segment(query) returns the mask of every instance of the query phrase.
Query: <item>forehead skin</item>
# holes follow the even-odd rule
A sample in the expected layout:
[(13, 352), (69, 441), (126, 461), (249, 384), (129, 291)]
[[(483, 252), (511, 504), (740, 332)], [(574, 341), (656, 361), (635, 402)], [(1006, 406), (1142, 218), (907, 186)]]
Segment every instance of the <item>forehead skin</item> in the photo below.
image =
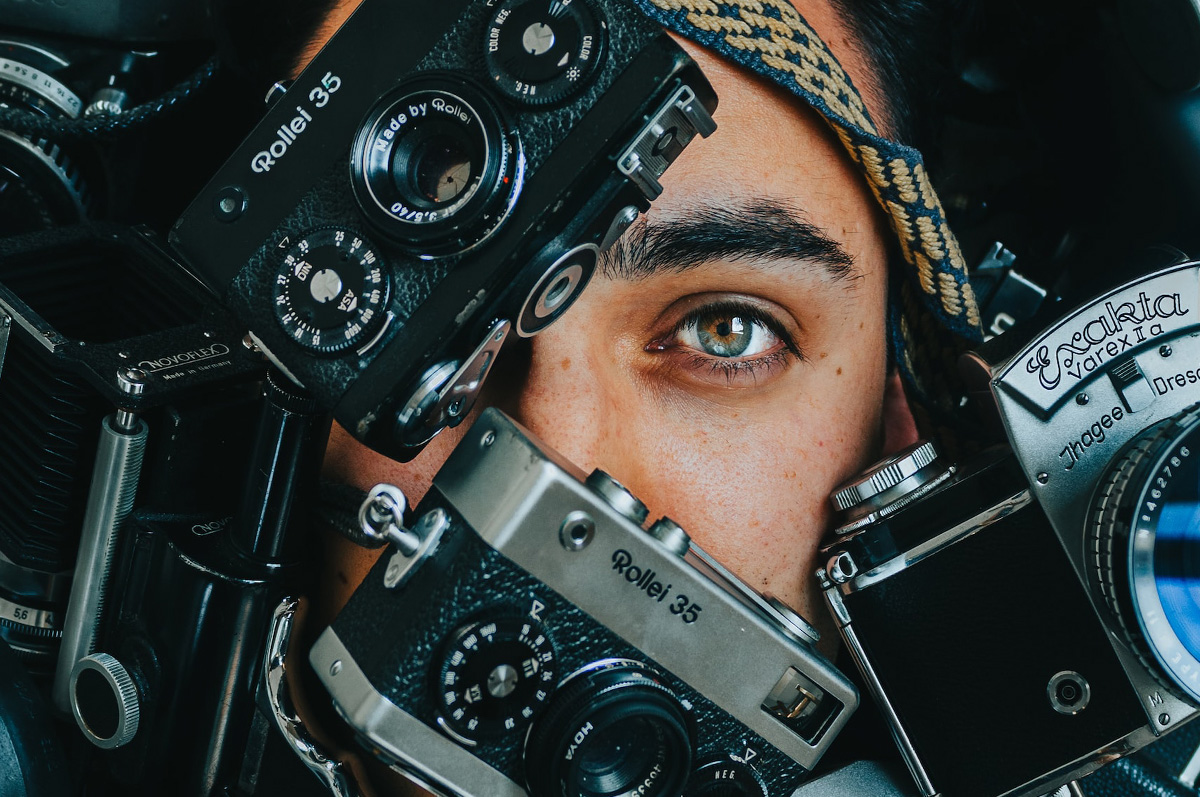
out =
[[(783, 599), (820, 628), (826, 652), (836, 636), (815, 586), (816, 548), (830, 521), (827, 497), (832, 488), (878, 454), (887, 366), (885, 338), (887, 234), (881, 215), (859, 172), (821, 117), (789, 93), (682, 40), (719, 93), (718, 132), (689, 146), (663, 178), (664, 193), (647, 214), (650, 224), (669, 225), (718, 207), (736, 210), (756, 200), (770, 200), (796, 210), (853, 258), (855, 277), (838, 281), (815, 263), (768, 257), (719, 257), (683, 271), (660, 271), (634, 280), (597, 275), (570, 312), (531, 342), (526, 357), (498, 361), (484, 400), (500, 406), (584, 470), (603, 467), (649, 506), (651, 519), (667, 514), (689, 531), (693, 539), (752, 586)], [(804, 359), (734, 386), (658, 354), (650, 344), (673, 331), (684, 310), (700, 302), (729, 296), (759, 303), (794, 334)], [(365, 488), (383, 480), (396, 483), (416, 504), (470, 420), (442, 434), (413, 462), (398, 464), (372, 453), (335, 427), (326, 461), (326, 475)], [(378, 556), (336, 539), (325, 586), (327, 601), (313, 621), (329, 621)], [(829, 44), (871, 104), (867, 72), (834, 12), (821, 2), (796, 2), (796, 7)]]

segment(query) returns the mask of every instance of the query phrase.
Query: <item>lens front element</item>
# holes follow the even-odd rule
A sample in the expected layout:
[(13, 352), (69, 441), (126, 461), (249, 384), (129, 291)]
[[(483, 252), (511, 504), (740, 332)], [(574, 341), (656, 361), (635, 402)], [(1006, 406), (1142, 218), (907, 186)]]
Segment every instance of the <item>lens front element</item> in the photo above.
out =
[(530, 792), (537, 797), (634, 797), (674, 797), (681, 793), (690, 773), (695, 734), (690, 709), (671, 692), (658, 673), (640, 662), (614, 658), (592, 664), (564, 682), (543, 715), (531, 729), (526, 745), (526, 770)]
[(368, 116), (357, 137), (351, 165), (355, 194), (370, 219), (384, 232), (418, 254), (450, 254), (467, 250), (492, 234), (507, 216), (518, 193), (523, 164), (515, 136), (508, 135), (499, 113), (483, 93), (460, 77), (434, 74), (410, 82), (385, 97)]

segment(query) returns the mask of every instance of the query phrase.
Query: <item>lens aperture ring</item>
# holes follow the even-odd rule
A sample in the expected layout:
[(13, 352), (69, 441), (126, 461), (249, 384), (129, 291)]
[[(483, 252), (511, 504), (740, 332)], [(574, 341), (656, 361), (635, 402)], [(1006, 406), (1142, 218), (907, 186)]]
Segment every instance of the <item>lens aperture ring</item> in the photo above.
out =
[(351, 162), (353, 186), (359, 202), (375, 226), (418, 255), (445, 255), (463, 252), (481, 243), (497, 230), (513, 209), (523, 175), (523, 162), (518, 137), (510, 131), (497, 109), (481, 90), (459, 76), (434, 73), (406, 83), (379, 101), (359, 130)]

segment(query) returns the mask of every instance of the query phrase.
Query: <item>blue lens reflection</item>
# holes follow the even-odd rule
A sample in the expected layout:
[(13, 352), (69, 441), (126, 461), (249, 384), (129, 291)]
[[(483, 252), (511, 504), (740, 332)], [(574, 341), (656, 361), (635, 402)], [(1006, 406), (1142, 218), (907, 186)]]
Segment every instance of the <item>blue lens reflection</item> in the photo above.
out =
[(1162, 507), (1156, 530), (1153, 560), (1156, 585), (1166, 619), (1178, 638), (1193, 657), (1200, 659), (1200, 553), (1200, 477), (1193, 456), (1177, 472), (1169, 487), (1169, 499)]

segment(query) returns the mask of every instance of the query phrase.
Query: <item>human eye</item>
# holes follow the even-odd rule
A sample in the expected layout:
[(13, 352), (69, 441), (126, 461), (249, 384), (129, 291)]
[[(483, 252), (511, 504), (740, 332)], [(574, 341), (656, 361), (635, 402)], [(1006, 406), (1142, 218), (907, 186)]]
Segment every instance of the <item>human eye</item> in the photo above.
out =
[(660, 334), (646, 347), (646, 351), (669, 358), (670, 364), (707, 381), (715, 380), (733, 385), (746, 381), (756, 384), (765, 377), (803, 358), (787, 325), (767, 310), (752, 303), (734, 300), (715, 300), (685, 312), (673, 323), (665, 334)]

